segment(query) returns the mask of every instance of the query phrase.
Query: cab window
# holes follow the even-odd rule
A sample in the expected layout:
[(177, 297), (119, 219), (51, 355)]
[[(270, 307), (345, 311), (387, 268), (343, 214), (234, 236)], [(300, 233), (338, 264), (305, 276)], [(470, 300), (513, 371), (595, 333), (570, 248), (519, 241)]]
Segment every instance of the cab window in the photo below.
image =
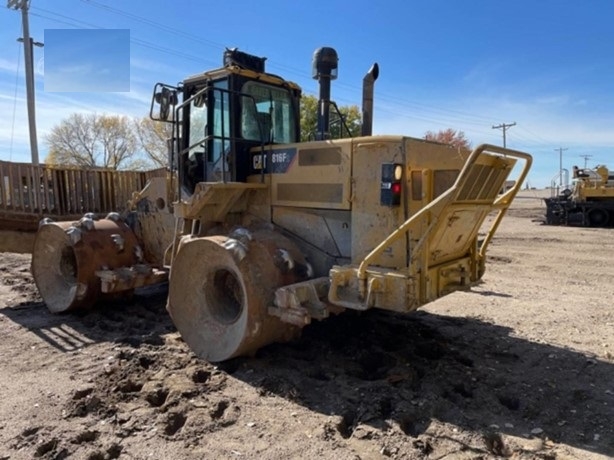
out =
[(296, 137), (293, 105), (290, 92), (284, 89), (258, 82), (251, 81), (244, 84), (241, 91), (244, 95), (241, 99), (241, 137), (247, 140), (269, 143), (292, 143)]

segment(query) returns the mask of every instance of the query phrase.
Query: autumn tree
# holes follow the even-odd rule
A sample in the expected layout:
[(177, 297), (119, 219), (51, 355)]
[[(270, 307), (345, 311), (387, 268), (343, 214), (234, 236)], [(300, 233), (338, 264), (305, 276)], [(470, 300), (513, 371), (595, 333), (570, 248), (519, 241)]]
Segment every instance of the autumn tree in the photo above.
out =
[(434, 141), (451, 145), (458, 148), (471, 149), (471, 143), (465, 136), (463, 131), (451, 129), (450, 128), (445, 130), (441, 130), (435, 133), (436, 132), (427, 131), (425, 134), (424, 139), (431, 141)]
[(113, 169), (141, 169), (147, 165), (139, 156), (138, 140), (134, 133), (131, 121), (128, 117), (124, 116), (74, 113), (52, 128), (46, 139), (49, 149), (49, 153), (45, 160), (48, 164), (71, 165), (87, 168), (98, 167)]
[(168, 166), (168, 147), (167, 143), (168, 139), (172, 138), (173, 132), (173, 124), (155, 121), (148, 117), (134, 118), (134, 126), (135, 132), (140, 148), (153, 163), (157, 167), (164, 167)]
[[(349, 135), (338, 116), (333, 106), (331, 104), (330, 126), (331, 138), (354, 137), (360, 135), (362, 126), (361, 114), (358, 106), (340, 106), (339, 111), (349, 130)], [(305, 141), (314, 140), (317, 132), (318, 98), (312, 95), (308, 95), (301, 98), (300, 114), (301, 130), (301, 141)]]

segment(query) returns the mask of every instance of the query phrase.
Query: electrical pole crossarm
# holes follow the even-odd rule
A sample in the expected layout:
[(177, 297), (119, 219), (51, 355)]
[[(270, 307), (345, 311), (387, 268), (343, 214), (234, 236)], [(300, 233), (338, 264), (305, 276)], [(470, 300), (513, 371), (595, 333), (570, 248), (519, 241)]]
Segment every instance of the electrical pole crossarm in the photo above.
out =
[(589, 154), (585, 154), (583, 155), (578, 155), (583, 158), (584, 158), (584, 169), (588, 168), (587, 167), (588, 159), (593, 157)]
[(503, 147), (506, 148), (506, 133), (507, 129), (516, 125), (516, 121), (508, 124), (504, 123), (498, 125), (494, 125), (493, 124), (492, 129), (502, 129), (503, 135)]

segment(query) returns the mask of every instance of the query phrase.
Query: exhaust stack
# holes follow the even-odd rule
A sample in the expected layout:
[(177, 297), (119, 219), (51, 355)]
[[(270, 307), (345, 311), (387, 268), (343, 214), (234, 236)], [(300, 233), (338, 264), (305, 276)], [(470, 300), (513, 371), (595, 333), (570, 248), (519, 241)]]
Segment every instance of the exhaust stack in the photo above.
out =
[(379, 67), (377, 63), (374, 63), (363, 79), (362, 113), (362, 123), (361, 136), (368, 136), (372, 135), (373, 113), (373, 104), (374, 84), (379, 75)]
[(319, 90), (318, 113), (316, 140), (324, 140), (330, 138), (330, 98), (331, 80), (337, 79), (338, 61), (337, 53), (333, 48), (327, 47), (318, 48), (314, 53), (312, 63), (312, 77), (319, 81)]

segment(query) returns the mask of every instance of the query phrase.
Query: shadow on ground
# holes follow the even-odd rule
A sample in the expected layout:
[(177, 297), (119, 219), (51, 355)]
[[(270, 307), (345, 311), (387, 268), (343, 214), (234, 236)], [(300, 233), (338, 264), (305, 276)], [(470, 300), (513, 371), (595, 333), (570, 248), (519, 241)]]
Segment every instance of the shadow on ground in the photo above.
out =
[(109, 302), (86, 311), (67, 312), (62, 314), (51, 314), (43, 302), (23, 302), (0, 309), (0, 314), (30, 331), (59, 351), (70, 352), (100, 342), (115, 342), (131, 345), (143, 343), (154, 345), (163, 345), (162, 335), (175, 329), (165, 309), (166, 285), (160, 285), (141, 291), (132, 299)]
[(526, 438), (537, 437), (614, 457), (614, 389), (612, 383), (614, 364), (565, 348), (529, 341), (512, 335), (511, 329), (470, 318), (449, 317), (420, 312), (405, 316), (373, 311), (362, 315), (346, 314), (307, 328), (299, 341), (289, 344), (271, 346), (262, 350), (252, 359), (238, 359), (221, 365), (233, 376), (259, 388), (262, 395), (273, 394), (290, 399), (315, 411), (341, 416), (336, 429), (345, 437), (350, 437), (361, 423), (380, 428), (396, 422), (407, 435), (419, 436), (435, 419), (467, 430), (488, 433), (495, 431)]
[[(164, 309), (164, 294), (156, 293), (133, 302), (77, 314), (51, 315), (41, 304), (23, 305), (1, 309), (0, 314), (25, 327), (54, 347), (65, 351), (103, 341), (117, 343), (120, 348), (118, 366), (113, 372), (101, 373), (91, 391), (98, 403), (91, 408), (80, 406), (78, 416), (90, 413), (100, 418), (118, 419), (118, 432), (129, 435), (117, 402), (142, 400), (145, 408), (140, 421), (132, 414), (133, 429), (154, 419), (164, 420), (163, 429), (167, 436), (179, 436), (186, 421), (192, 420), (196, 431), (207, 423), (221, 427), (230, 410), (223, 394), (224, 379), (236, 378), (255, 388), (262, 397), (273, 396), (285, 398), (317, 413), (333, 416), (336, 422), (328, 428), (342, 438), (354, 437), (358, 428), (367, 426), (379, 432), (385, 432), (395, 425), (428, 455), (429, 446), (422, 436), (434, 421), (455, 426), (464, 431), (483, 434), (487, 448), (481, 454), (504, 454), (500, 442), (500, 433), (528, 439), (535, 437), (614, 457), (614, 389), (612, 383), (614, 364), (567, 348), (529, 341), (514, 335), (511, 329), (472, 318), (449, 317), (422, 312), (400, 315), (379, 311), (356, 314), (349, 312), (312, 325), (304, 330), (302, 338), (292, 343), (267, 346), (251, 358), (238, 358), (215, 366), (196, 359), (179, 339), (170, 345), (163, 336), (175, 329)], [(166, 377), (183, 369), (189, 380), (175, 396)], [(206, 419), (198, 419), (185, 402), (200, 397), (204, 399)], [(459, 445), (459, 450), (473, 451), (475, 447)], [(194, 436), (185, 428), (187, 440)]]

